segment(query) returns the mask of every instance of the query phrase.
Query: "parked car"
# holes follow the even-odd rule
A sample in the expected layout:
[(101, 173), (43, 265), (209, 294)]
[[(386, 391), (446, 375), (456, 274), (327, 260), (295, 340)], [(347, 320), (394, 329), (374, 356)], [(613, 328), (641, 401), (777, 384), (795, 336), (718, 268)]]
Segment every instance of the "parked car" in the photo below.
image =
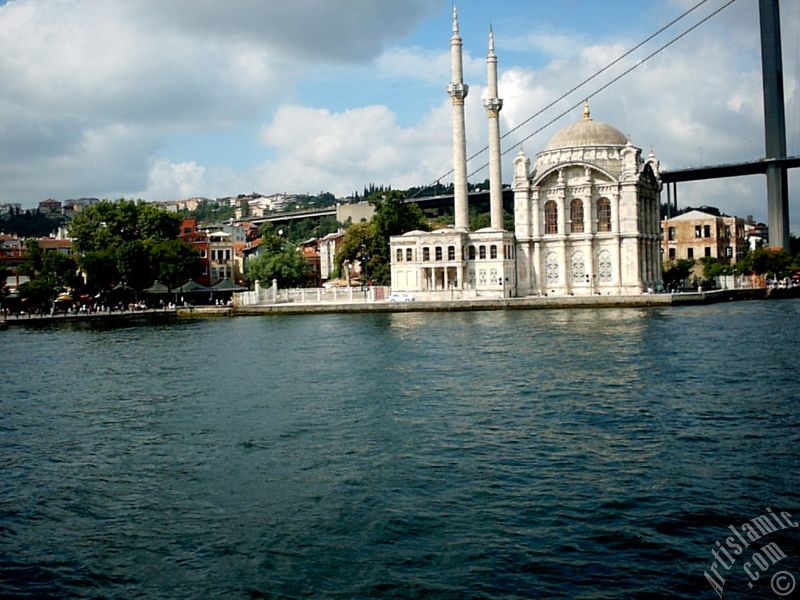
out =
[(387, 298), (391, 302), (410, 302), (415, 301), (413, 297), (405, 293), (398, 292), (394, 292)]

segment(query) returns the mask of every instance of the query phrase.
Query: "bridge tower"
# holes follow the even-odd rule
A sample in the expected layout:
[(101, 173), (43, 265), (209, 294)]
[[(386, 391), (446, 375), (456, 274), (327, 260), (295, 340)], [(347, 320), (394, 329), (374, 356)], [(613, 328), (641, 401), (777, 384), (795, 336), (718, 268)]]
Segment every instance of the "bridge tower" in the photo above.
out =
[[(765, 147), (767, 159), (783, 159), (787, 158), (786, 143), (785, 110), (781, 45), (779, 0), (759, 0), (759, 7), (761, 38), (762, 74), (764, 105)], [(789, 250), (789, 216), (787, 167), (779, 162), (774, 162), (766, 166), (769, 239), (769, 245)]]

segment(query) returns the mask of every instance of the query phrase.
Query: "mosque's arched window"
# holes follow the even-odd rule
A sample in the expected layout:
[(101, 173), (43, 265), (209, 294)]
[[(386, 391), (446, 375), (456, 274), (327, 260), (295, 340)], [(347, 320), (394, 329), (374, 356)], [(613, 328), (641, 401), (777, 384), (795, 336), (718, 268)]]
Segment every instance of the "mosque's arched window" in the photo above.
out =
[(423, 261), (430, 261), (430, 248), (428, 247), (424, 247), (423, 250)]
[(556, 201), (550, 200), (545, 203), (544, 208), (545, 225), (544, 230), (545, 234), (558, 234), (558, 213)]
[(584, 213), (583, 200), (576, 198), (571, 201), (570, 206), (571, 233), (584, 233)]
[(479, 259), (484, 260), (482, 259), (486, 259), (486, 249), (485, 245), (480, 245), (479, 248)]
[(437, 246), (435, 249), (435, 261), (441, 261), (443, 255), (442, 248)]
[(491, 245), (490, 248), (490, 259), (497, 259), (497, 246), (495, 245)]
[(600, 198), (597, 203), (597, 211), (598, 223), (597, 232), (611, 232), (611, 202), (606, 198)]
[(468, 252), (469, 260), (475, 260), (476, 254), (476, 250), (474, 245), (470, 245), (469, 248)]
[(407, 248), (406, 251), (406, 260), (407, 262), (411, 262), (413, 259), (413, 252), (411, 248)]
[(396, 261), (398, 262), (402, 262), (403, 256), (403, 250), (398, 248), (396, 252)]

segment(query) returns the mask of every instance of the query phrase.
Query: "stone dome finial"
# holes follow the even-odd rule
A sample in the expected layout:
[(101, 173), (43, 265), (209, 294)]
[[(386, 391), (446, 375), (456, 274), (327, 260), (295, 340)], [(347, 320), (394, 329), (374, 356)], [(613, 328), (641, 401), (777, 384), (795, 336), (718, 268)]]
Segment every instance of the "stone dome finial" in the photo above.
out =
[(583, 112), (583, 120), (587, 121), (592, 119), (591, 118), (590, 109), (588, 99), (586, 99), (584, 103)]

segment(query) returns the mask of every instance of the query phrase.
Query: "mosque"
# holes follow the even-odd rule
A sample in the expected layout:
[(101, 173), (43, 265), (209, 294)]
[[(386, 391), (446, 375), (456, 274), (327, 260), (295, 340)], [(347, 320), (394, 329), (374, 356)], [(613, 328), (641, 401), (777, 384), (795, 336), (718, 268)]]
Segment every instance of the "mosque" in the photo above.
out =
[(493, 33), (489, 33), (487, 96), (484, 101), (489, 131), (490, 227), (469, 231), (464, 103), (469, 91), (463, 80), (462, 45), (455, 6), (451, 42), (451, 80), (448, 90), (452, 106), (454, 200), (455, 226), (430, 232), (414, 231), (390, 238), (392, 291), (406, 292), (419, 299), (437, 300), (548, 295), (626, 295), (643, 293), (661, 288), (659, 195), (660, 189), (659, 163), (652, 151), (644, 160), (640, 149), (615, 127), (592, 119), (588, 102), (584, 106), (582, 119), (557, 132), (535, 159), (534, 167), (521, 149), (513, 164), (514, 232), (504, 230), (499, 115), (504, 103), (498, 96), (497, 67)]

